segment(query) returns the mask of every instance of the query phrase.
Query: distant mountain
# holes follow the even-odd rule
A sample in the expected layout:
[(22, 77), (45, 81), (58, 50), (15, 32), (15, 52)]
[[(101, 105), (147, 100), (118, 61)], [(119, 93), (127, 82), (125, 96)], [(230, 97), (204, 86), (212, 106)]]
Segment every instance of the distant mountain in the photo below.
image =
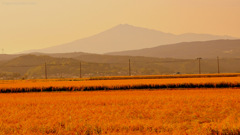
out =
[(132, 26), (127, 24), (122, 24), (105, 31), (90, 37), (74, 41), (73, 42), (42, 49), (25, 51), (24, 53), (36, 52), (49, 53), (55, 53), (78, 52), (99, 53), (99, 54), (103, 53), (119, 51), (139, 49), (153, 47), (160, 45), (176, 43), (182, 42), (197, 41), (203, 41), (221, 39), (234, 39), (233, 37), (225, 36), (220, 36), (204, 34), (198, 34), (190, 33), (179, 35), (172, 34), (144, 28)]
[(198, 57), (209, 58), (216, 58), (217, 56), (227, 58), (240, 58), (240, 40), (215, 40), (211, 41), (205, 41), (189, 42), (185, 42), (174, 44), (157, 46), (157, 47), (143, 49), (137, 50), (124, 51), (120, 52), (116, 52), (108, 53), (110, 55), (117, 55), (138, 56), (152, 57), (165, 58), (170, 58), (189, 59), (193, 59)]

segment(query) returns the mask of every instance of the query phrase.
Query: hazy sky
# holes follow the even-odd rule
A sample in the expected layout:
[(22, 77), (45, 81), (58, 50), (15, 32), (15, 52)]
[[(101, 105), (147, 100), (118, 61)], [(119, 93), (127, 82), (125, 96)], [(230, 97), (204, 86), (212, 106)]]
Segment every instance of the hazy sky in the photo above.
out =
[(5, 53), (12, 53), (30, 49), (37, 49), (57, 45), (93, 35), (119, 24), (126, 23), (132, 25), (149, 28), (170, 33), (179, 34), (191, 32), (192, 33), (204, 33), (222, 35), (229, 35), (237, 37), (240, 37), (240, 0), (0, 0), (0, 49), (4, 47)]

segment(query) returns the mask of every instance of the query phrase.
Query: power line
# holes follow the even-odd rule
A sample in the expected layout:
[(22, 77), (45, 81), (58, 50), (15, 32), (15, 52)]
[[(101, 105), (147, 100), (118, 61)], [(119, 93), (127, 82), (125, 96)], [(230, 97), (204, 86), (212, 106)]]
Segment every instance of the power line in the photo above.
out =
[(1, 66), (4, 67), (15, 67), (13, 68), (18, 67), (32, 67), (43, 66), (41, 65), (21, 65), (19, 66)]
[[(193, 62), (193, 60), (184, 60), (178, 61), (180, 60), (174, 61), (162, 61), (156, 62), (140, 61), (135, 61), (131, 60), (131, 63), (139, 63), (150, 64), (154, 64), (169, 63), (173, 63), (188, 62)], [(65, 64), (67, 63), (52, 64), (48, 63), (47, 65), (48, 67), (51, 66), (79, 66), (79, 62), (78, 64), (76, 63), (71, 63)], [(37, 65), (13, 65), (7, 66), (3, 65), (2, 67), (31, 67), (44, 66), (41, 64)], [(109, 65), (120, 64), (129, 64), (129, 62), (120, 62), (116, 63), (85, 63), (88, 64), (105, 64)], [(81, 64), (83, 64), (82, 61)]]

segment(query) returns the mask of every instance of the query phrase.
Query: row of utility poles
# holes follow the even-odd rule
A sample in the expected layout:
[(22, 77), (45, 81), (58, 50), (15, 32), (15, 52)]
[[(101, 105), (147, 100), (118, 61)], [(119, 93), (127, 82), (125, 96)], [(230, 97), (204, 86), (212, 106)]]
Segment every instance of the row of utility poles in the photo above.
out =
[[(201, 74), (201, 59), (203, 58), (200, 57), (198, 58), (197, 59), (199, 63), (199, 74)], [(217, 57), (217, 63), (218, 71), (218, 75), (220, 72), (220, 66), (219, 61), (219, 57)]]
[[(79, 78), (82, 78), (82, 64), (83, 63), (79, 62)], [(48, 79), (47, 72), (47, 64), (45, 61), (45, 79)], [(131, 76), (131, 62), (129, 58), (129, 76)]]
[[(82, 64), (83, 63), (79, 62), (79, 78), (82, 78)], [(197, 58), (199, 65), (199, 74), (201, 74), (201, 62), (202, 58), (198, 57), (200, 58)], [(129, 64), (129, 68), (127, 69), (129, 69), (128, 73), (129, 71), (129, 76), (131, 76), (131, 61), (130, 58), (128, 64)], [(45, 61), (45, 79), (48, 79), (47, 72), (47, 64)], [(219, 56), (218, 58), (217, 56), (217, 63), (218, 69), (218, 73), (220, 73)]]
[[(80, 61), (79, 66), (79, 71), (80, 69), (79, 77), (82, 78), (82, 72), (81, 65), (82, 65)], [(45, 61), (45, 79), (48, 79), (47, 72), (47, 65)]]
[[(80, 61), (79, 66), (79, 72), (80, 70), (79, 74), (79, 78), (82, 78), (82, 65)], [(131, 62), (129, 58), (129, 76), (131, 76)]]

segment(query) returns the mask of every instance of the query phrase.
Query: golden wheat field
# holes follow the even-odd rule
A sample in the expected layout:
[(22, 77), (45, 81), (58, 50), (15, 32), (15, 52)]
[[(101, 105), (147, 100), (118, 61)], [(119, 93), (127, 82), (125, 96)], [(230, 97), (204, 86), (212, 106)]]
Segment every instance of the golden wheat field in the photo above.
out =
[(147, 90), (115, 91), (72, 92), (16, 93), (0, 94), (0, 134), (240, 134), (240, 89), (206, 89), (172, 90)]
[[(80, 80), (75, 81), (66, 79), (60, 80), (4, 80), (0, 81), (0, 115), (0, 134), (84, 134), (88, 135), (95, 134), (240, 134), (240, 77), (199, 77), (197, 78), (172, 78), (150, 79), (120, 79)], [(15, 92), (31, 92), (29, 93), (13, 93)], [(45, 91), (53, 91), (51, 92), (43, 92)]]
[(20, 80), (0, 81), (0, 92), (29, 92), (54, 91), (81, 91), (104, 90), (108, 90), (131, 89), (137, 89), (154, 88), (152, 89), (167, 88), (222, 88), (235, 87), (240, 88), (240, 77), (212, 77), (210, 78), (204, 77), (202, 78), (185, 78), (151, 79), (136, 79), (114, 80), (86, 80), (78, 81), (60, 80), (62, 81), (56, 80)]

